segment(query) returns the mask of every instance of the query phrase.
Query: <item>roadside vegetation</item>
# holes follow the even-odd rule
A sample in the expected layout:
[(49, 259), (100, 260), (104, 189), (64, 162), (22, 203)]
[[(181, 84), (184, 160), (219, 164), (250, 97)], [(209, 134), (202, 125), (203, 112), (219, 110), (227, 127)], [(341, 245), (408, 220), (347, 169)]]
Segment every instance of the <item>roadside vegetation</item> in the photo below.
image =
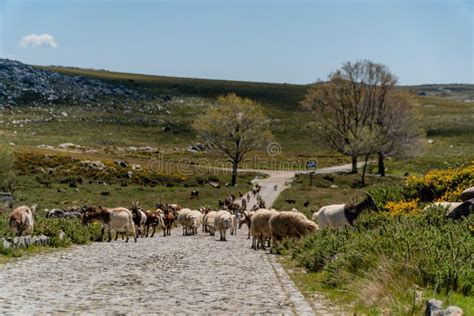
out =
[[(376, 185), (365, 188), (374, 198), (381, 211), (362, 214), (353, 228), (345, 227), (337, 230), (323, 229), (298, 241), (288, 240), (285, 246), (286, 262), (297, 285), (308, 295), (322, 291), (337, 302), (352, 305), (353, 310), (376, 314), (388, 312), (400, 315), (417, 315), (423, 311), (425, 300), (432, 297), (440, 298), (447, 303), (460, 306), (467, 315), (474, 313), (474, 270), (474, 215), (454, 222), (445, 217), (446, 210), (442, 207), (424, 208), (433, 201), (457, 201), (461, 191), (474, 185), (474, 163), (458, 168), (432, 171), (422, 176), (414, 176), (402, 181), (392, 179), (382, 184), (380, 176), (372, 180)], [(296, 184), (282, 194), (276, 204), (277, 208), (290, 208), (284, 201), (286, 197), (293, 196), (308, 198), (313, 197), (307, 209), (301, 204), (301, 209), (309, 216), (323, 204), (349, 203), (350, 196), (361, 195), (360, 188), (351, 188), (350, 176), (336, 175), (317, 175), (313, 188), (307, 188), (309, 178), (297, 177)], [(340, 188), (328, 188), (329, 183), (336, 183)], [(330, 190), (336, 194), (328, 194), (326, 190)], [(309, 190), (315, 194), (307, 194)]]

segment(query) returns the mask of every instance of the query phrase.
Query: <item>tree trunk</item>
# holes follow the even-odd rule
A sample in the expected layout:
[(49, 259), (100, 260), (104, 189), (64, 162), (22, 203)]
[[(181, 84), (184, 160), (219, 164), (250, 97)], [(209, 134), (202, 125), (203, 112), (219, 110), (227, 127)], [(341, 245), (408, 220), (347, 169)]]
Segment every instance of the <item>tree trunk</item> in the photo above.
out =
[(354, 174), (358, 172), (357, 167), (357, 156), (352, 156), (352, 169), (351, 173), (355, 173)]
[(385, 176), (384, 156), (384, 155), (382, 151), (378, 152), (378, 174), (383, 177)]
[(366, 157), (365, 155), (365, 159), (362, 171), (361, 183), (362, 187), (365, 187), (366, 183), (365, 185), (365, 178), (366, 172), (368, 165), (368, 161), (370, 156), (368, 154)]
[(238, 163), (236, 162), (232, 162), (232, 176), (231, 185), (234, 186), (236, 185), (237, 179), (237, 171)]

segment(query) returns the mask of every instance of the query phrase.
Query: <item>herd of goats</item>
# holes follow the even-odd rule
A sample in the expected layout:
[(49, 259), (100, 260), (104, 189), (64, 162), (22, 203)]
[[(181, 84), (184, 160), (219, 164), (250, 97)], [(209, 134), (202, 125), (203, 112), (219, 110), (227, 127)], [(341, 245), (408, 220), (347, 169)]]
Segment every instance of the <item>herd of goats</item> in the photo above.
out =
[[(203, 231), (213, 236), (219, 231), (221, 241), (226, 241), (226, 236), (228, 229), (233, 236), (244, 224), (248, 227), (248, 239), (252, 238), (252, 249), (266, 249), (264, 244), (271, 245), (271, 252), (284, 237), (297, 238), (321, 228), (336, 228), (346, 225), (352, 226), (354, 222), (363, 211), (368, 209), (379, 211), (374, 199), (367, 192), (365, 200), (357, 204), (337, 204), (324, 206), (314, 213), (311, 220), (297, 210), (279, 212), (273, 209), (265, 209), (265, 203), (259, 193), (262, 186), (257, 185), (251, 192), (258, 202), (248, 211), (247, 204), (251, 198), (250, 193), (237, 199), (232, 195), (223, 201), (219, 201), (219, 209), (215, 210), (209, 207), (202, 207), (197, 210), (182, 207), (177, 204), (165, 204), (157, 203), (155, 212), (142, 209), (137, 201), (133, 203), (131, 208), (120, 207), (116, 208), (111, 208), (87, 206), (71, 208), (66, 210), (58, 209), (46, 210), (46, 218), (81, 218), (84, 226), (97, 221), (102, 225), (101, 237), (102, 241), (106, 230), (108, 234), (108, 241), (112, 241), (112, 231), (116, 232), (115, 241), (119, 235), (128, 242), (129, 234), (133, 236), (136, 243), (138, 237), (148, 237), (152, 228), (151, 237), (155, 234), (157, 226), (162, 229), (164, 237), (169, 236), (173, 227), (182, 226), (184, 235), (196, 235), (201, 226)], [(25, 206), (16, 207), (10, 215), (9, 224), (12, 231), (18, 236), (29, 235), (33, 232), (35, 205), (31, 207)], [(431, 205), (445, 207), (450, 211), (449, 216), (462, 216), (471, 212), (474, 199), (461, 203), (453, 203), (443, 205), (450, 202), (435, 203)], [(466, 214), (465, 203), (470, 203)], [(193, 190), (192, 195), (197, 195)]]

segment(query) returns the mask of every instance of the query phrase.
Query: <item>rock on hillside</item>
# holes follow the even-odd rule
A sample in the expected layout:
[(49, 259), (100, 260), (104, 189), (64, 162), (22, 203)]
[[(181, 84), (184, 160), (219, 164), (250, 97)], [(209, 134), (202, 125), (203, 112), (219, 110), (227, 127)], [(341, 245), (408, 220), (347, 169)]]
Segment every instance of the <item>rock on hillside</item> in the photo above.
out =
[(6, 59), (0, 59), (0, 107), (7, 105), (24, 104), (48, 104), (64, 102), (71, 104), (86, 102), (93, 102), (110, 98), (119, 98), (139, 100), (151, 98), (135, 91), (124, 87), (110, 84), (96, 79), (91, 79), (79, 76), (69, 76), (49, 71), (38, 69), (20, 62)]

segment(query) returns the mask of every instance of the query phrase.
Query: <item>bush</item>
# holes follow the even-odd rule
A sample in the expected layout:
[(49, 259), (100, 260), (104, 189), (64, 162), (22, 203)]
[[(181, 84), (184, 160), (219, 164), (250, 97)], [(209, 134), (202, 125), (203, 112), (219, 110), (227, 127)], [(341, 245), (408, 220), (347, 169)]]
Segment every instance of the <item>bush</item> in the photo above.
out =
[(474, 263), (474, 241), (472, 230), (474, 216), (457, 222), (445, 219), (443, 208), (433, 208), (408, 217), (404, 216), (393, 218), (378, 214), (366, 214), (361, 217), (355, 228), (347, 227), (337, 230), (324, 229), (307, 236), (292, 246), (289, 250), (295, 260), (309, 271), (322, 272), (324, 283), (330, 286), (343, 288), (350, 284), (357, 277), (373, 273), (378, 269), (382, 258), (388, 258), (393, 270), (404, 275), (414, 275), (413, 283), (432, 288), (439, 292), (455, 291), (467, 295), (473, 295), (474, 274), (472, 270)]
[(407, 178), (406, 185), (407, 190), (413, 198), (418, 198), (422, 201), (429, 202), (436, 200), (445, 201), (455, 201), (459, 199), (459, 194), (465, 189), (474, 185), (474, 163), (468, 166), (459, 168), (440, 170), (433, 170), (427, 173), (426, 175), (418, 177), (414, 176)]
[(388, 211), (390, 215), (394, 216), (407, 215), (413, 215), (417, 213), (419, 209), (418, 204), (418, 199), (413, 199), (415, 200), (402, 201), (394, 202), (390, 201), (386, 204), (384, 208)]

